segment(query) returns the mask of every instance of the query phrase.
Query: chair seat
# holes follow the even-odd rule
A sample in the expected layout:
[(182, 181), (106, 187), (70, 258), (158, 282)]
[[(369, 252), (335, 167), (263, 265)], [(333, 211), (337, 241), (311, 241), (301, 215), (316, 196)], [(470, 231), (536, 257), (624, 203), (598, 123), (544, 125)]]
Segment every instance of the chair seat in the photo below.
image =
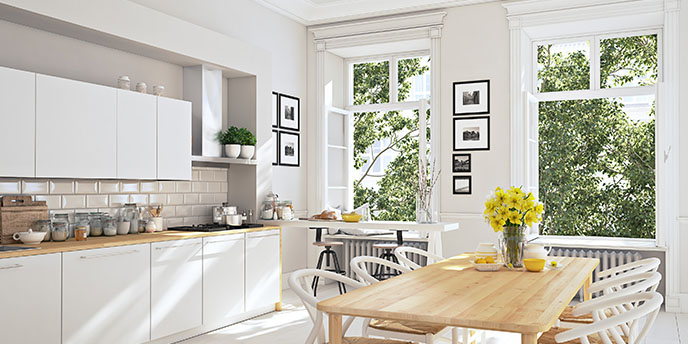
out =
[(436, 334), (443, 330), (446, 326), (442, 325), (413, 321), (400, 321), (392, 320), (372, 319), (369, 326), (376, 329), (381, 330), (399, 332), (410, 334), (416, 334), (420, 335), (431, 334)]
[[(570, 330), (566, 328), (551, 328), (549, 331), (542, 333), (538, 340), (537, 344), (579, 344), (582, 342), (578, 339), (561, 343), (557, 343), (554, 337), (558, 334)], [(597, 333), (592, 335), (588, 335), (587, 337), (590, 344), (603, 344), (602, 340)], [(622, 336), (622, 339), (626, 342), (628, 342), (628, 338), (626, 336)]]
[(317, 242), (318, 241), (312, 243), (314, 244), (312, 245), (317, 246), (323, 247), (326, 246), (342, 246), (345, 244), (342, 242), (333, 241)]
[(401, 245), (394, 243), (381, 243), (379, 244), (373, 244), (373, 248), (382, 249), (396, 249), (396, 248), (401, 246)]
[(408, 341), (404, 341), (385, 339), (370, 338), (358, 337), (344, 337), (342, 341), (343, 344), (413, 344), (413, 342)]
[[(573, 314), (574, 306), (567, 306), (564, 310), (559, 317), (559, 321), (564, 322), (582, 324), (590, 324), (594, 322), (593, 317), (591, 313), (584, 314), (580, 316), (574, 316)], [(615, 314), (611, 310), (607, 309), (605, 311), (606, 316), (609, 317), (613, 316)]]

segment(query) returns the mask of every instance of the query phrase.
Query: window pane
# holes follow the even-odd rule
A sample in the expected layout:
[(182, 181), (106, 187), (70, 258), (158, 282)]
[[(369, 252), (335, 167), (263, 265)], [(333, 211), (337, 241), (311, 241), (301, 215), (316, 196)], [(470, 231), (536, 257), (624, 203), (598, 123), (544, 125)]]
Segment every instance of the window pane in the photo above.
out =
[(370, 62), (353, 64), (353, 89), (354, 105), (389, 103), (389, 61), (381, 61), (379, 62)]
[(655, 100), (653, 95), (619, 98), (541, 102), (539, 110), (539, 175), (539, 192), (546, 209), (541, 228), (542, 233), (548, 235), (574, 235), (643, 238), (655, 238)]
[(429, 57), (425, 57), (411, 58), (398, 60), (398, 77), (398, 101), (415, 101), (421, 99), (430, 99), (430, 62)]
[(555, 44), (539, 45), (537, 51), (537, 56), (538, 68), (537, 72), (538, 84), (538, 92), (544, 92), (563, 91), (582, 90), (590, 88), (590, 41), (575, 42)]
[(644, 36), (636, 36), (606, 39), (600, 40), (600, 58), (601, 88), (654, 85), (656, 83), (658, 70), (657, 65), (657, 35), (646, 35)]

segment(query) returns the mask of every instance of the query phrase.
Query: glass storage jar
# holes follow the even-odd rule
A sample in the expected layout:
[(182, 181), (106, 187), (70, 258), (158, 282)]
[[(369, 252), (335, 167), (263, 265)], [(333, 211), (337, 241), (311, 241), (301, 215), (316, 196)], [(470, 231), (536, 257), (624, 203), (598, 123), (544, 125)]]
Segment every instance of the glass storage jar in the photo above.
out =
[(272, 220), (275, 212), (275, 205), (273, 201), (267, 201), (267, 200), (263, 202), (263, 204), (261, 212), (261, 219), (266, 220)]
[[(68, 238), (73, 236), (72, 227), (69, 218), (69, 214), (65, 214), (64, 213), (60, 214), (55, 214), (52, 223), (54, 228), (59, 223), (61, 227), (63, 223), (67, 236), (62, 240), (56, 240), (53, 234), (53, 240), (56, 241), (63, 241), (67, 239)], [(64, 233), (57, 234), (61, 237)]]
[[(129, 227), (128, 234), (137, 234), (138, 232), (139, 211), (137, 205), (134, 203), (126, 203), (122, 208), (120, 212), (121, 218), (120, 226), (124, 226), (123, 223), (128, 223)], [(125, 234), (123, 230), (125, 228), (121, 228), (122, 230), (118, 230), (118, 234)]]
[(36, 232), (43, 232), (47, 233), (42, 241), (46, 242), (51, 241), (51, 237), (52, 225), (50, 220), (37, 220), (33, 229)]
[(103, 218), (102, 222), (103, 224), (103, 234), (106, 236), (115, 236), (117, 233), (117, 220), (107, 215)]
[(89, 225), (90, 231), (89, 235), (92, 236), (101, 236), (103, 233), (103, 225), (102, 221), (103, 217), (103, 214), (98, 212), (93, 212), (89, 214)]
[(292, 220), (293, 218), (293, 208), (292, 201), (288, 200), (287, 200), (280, 202), (280, 203), (278, 207), (278, 214), (279, 219), (286, 220)]
[(90, 235), (89, 217), (89, 213), (76, 213), (74, 219), (74, 226), (75, 228), (80, 225), (85, 227), (86, 235), (86, 236)]
[(70, 235), (69, 230), (69, 226), (68, 222), (58, 221), (52, 223), (52, 230), (51, 237), (53, 241), (59, 242), (64, 241), (68, 239)]

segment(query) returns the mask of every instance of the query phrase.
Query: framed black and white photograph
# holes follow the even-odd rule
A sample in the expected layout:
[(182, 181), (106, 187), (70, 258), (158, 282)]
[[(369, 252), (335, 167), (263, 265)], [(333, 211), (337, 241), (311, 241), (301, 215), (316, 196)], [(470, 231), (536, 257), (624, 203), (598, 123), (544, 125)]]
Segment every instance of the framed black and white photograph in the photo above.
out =
[(279, 127), (283, 129), (296, 130), (296, 131), (300, 130), (300, 100), (301, 99), (287, 95), (281, 94), (279, 96)]
[(471, 154), (453, 154), (452, 164), (454, 173), (460, 173), (471, 172)]
[(279, 145), (278, 143), (279, 151), (279, 165), (284, 166), (300, 166), (300, 138), (299, 134), (295, 133), (285, 132), (279, 132)]
[(278, 131), (276, 130), (272, 130), (272, 139), (274, 151), (272, 165), (278, 165), (279, 163), (279, 151), (277, 147), (278, 147)]
[(453, 115), (489, 114), (490, 110), (490, 80), (480, 80), (476, 81), (471, 81), (453, 82)]
[(490, 150), (490, 118), (487, 116), (480, 116), (482, 117), (459, 118), (455, 118), (453, 124), (453, 151)]
[(277, 128), (279, 124), (278, 120), (279, 116), (279, 97), (278, 93), (274, 92), (272, 92), (272, 127), (273, 127)]
[(453, 194), (460, 195), (470, 195), (472, 192), (472, 180), (471, 176), (453, 176)]

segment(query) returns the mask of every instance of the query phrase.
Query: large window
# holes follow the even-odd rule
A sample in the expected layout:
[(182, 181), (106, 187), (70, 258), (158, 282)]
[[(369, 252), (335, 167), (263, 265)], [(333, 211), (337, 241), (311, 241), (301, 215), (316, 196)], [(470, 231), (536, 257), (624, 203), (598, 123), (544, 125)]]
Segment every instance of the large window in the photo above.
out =
[(595, 36), (559, 42), (539, 42), (535, 45), (537, 61), (535, 90), (539, 103), (539, 196), (547, 208), (539, 232), (549, 235), (574, 235), (643, 238), (654, 238), (656, 229), (655, 162), (655, 105), (656, 90), (654, 86), (658, 79), (658, 34), (651, 32), (609, 36)]
[[(401, 56), (382, 60), (360, 61), (350, 63), (351, 97), (352, 104), (350, 108), (354, 110), (354, 135), (353, 139), (355, 176), (354, 183), (354, 206), (358, 207), (366, 203), (370, 205), (373, 218), (379, 220), (415, 221), (416, 217), (416, 186), (418, 182), (419, 160), (419, 128), (420, 124), (418, 100), (430, 98), (430, 70), (429, 57)], [(428, 110), (426, 114), (426, 122), (430, 119)]]

